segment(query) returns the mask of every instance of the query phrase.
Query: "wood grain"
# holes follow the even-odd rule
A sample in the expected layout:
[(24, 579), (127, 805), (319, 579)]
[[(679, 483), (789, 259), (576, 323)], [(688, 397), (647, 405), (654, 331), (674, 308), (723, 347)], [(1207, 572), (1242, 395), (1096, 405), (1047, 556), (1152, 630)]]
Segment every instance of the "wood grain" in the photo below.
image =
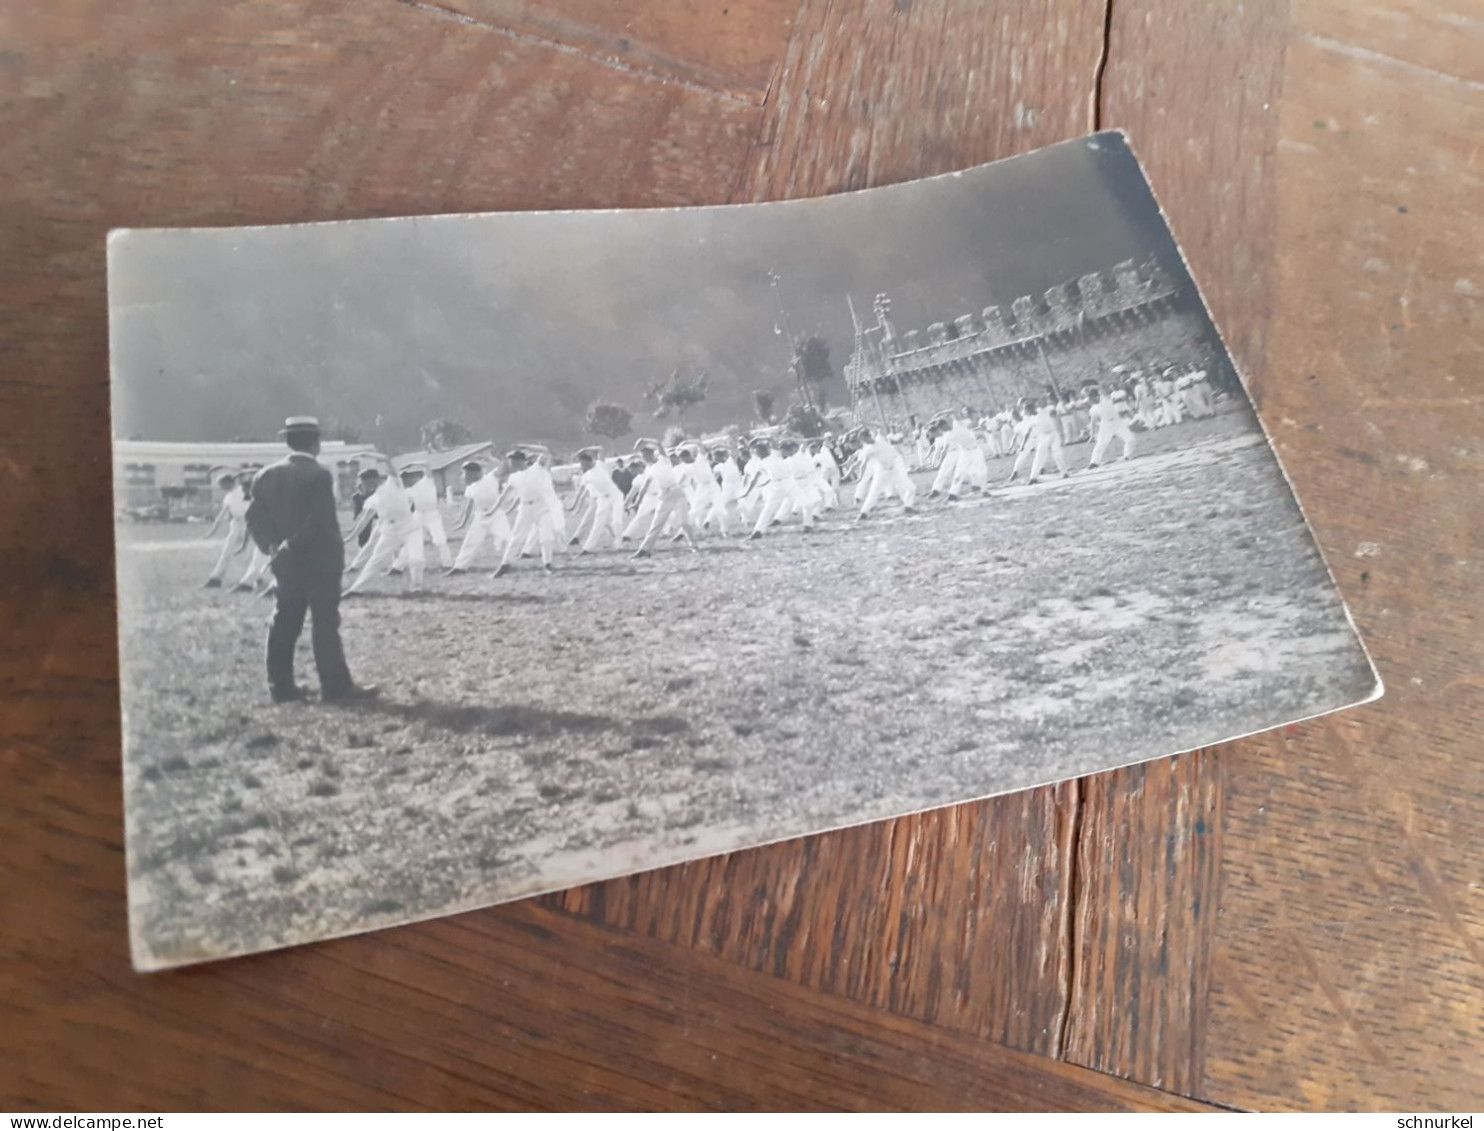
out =
[[(1435, 74), (1433, 68), (1484, 58), (1484, 27), (1475, 4), (1431, 5), (1425, 20), (1372, 5), (1296, 4), (1278, 148), (1277, 264), (1271, 363), (1263, 384), (1263, 407), (1282, 456), (1388, 687), (1385, 700), (1365, 709), (1238, 745), (1229, 767), (1223, 912), (1214, 941), (1215, 967), (1205, 1094), (1233, 1104), (1286, 1108), (1470, 1109), (1484, 1096), (1484, 822), (1484, 677), (1481, 579), (1484, 575), (1484, 360), (1484, 217), (1478, 142), (1484, 134), (1484, 86), (1466, 70)], [(1428, 28), (1448, 27), (1445, 44)]]
[[(983, 4), (970, 0), (597, 0), (175, 4), (79, 2), (0, 11), (0, 217), (0, 669), (0, 806), (7, 834), (0, 886), (0, 1106), (88, 1107), (1157, 1107), (1175, 1100), (1069, 1062), (1229, 1104), (1264, 1107), (1477, 1107), (1484, 929), (1481, 887), (1480, 470), (1479, 27), (1472, 3), (1295, 2), (1196, 5), (1153, 0)], [(111, 225), (275, 223), (429, 211), (711, 203), (839, 191), (949, 170), (1077, 135), (1095, 124), (1127, 127), (1254, 392), (1391, 688), (1381, 705), (1257, 740), (1056, 787), (771, 847), (447, 921), (146, 979), (126, 970), (114, 654), (103, 238)]]
[(778, 199), (853, 190), (946, 172), (1027, 151), (1087, 132), (1103, 39), (1104, 11), (1099, 0), (1055, 0), (987, 6), (974, 0), (804, 0), (738, 200)]
[[(406, 931), (327, 943), (285, 959), (268, 955), (149, 978), (147, 994), (120, 961), (96, 964), (94, 977), (70, 994), (53, 993), (44, 1009), (22, 1017), (28, 1038), (7, 1065), (6, 1103), (13, 1108), (55, 1108), (57, 1065), (71, 1061), (66, 1100), (72, 1110), (241, 1106), (251, 1109), (861, 1109), (1199, 1110), (1200, 1105), (1058, 1062), (1011, 1052), (670, 946), (588, 926), (527, 903)], [(130, 1038), (145, 1029), (148, 1043)]]
[(1067, 789), (1061, 787), (869, 825), (589, 887), (551, 897), (551, 904), (608, 924), (716, 955), (745, 967), (951, 1029), (1035, 1052), (1056, 1052), (1069, 1002), (1063, 877), (1070, 874)]
[(748, 3), (717, 3), (712, 0), (676, 0), (664, 5), (648, 0), (565, 0), (560, 4), (515, 0), (400, 0), (413, 7), (435, 14), (440, 11), (517, 40), (576, 54), (591, 63), (668, 82), (699, 87), (710, 92), (761, 105), (768, 94), (798, 9), (798, 0), (754, 0)]
[[(1072, 1001), (1063, 1053), (1069, 1060), (1188, 1094), (1202, 1094), (1213, 930), (1216, 916), (1229, 747), (1089, 777), (1079, 784), (1079, 829), (1070, 951)], [(1242, 4), (1174, 5), (1142, 0), (1121, 0), (1110, 7), (1106, 61), (1098, 93), (1099, 126), (1126, 128), (1231, 352), (1252, 386), (1266, 370), (1278, 108), (1287, 30), (1287, 4), (1281, 0)]]

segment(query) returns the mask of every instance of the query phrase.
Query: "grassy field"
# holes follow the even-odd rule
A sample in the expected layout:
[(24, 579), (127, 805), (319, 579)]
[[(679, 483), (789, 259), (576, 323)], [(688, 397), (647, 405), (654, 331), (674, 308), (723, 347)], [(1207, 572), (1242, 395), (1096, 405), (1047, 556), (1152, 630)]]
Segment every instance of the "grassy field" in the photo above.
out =
[[(146, 967), (195, 961), (418, 919), (688, 858), (1031, 785), (1210, 743), (1365, 699), (1373, 681), (1302, 522), (1250, 417), (1232, 413), (1145, 437), (1146, 456), (1111, 468), (903, 516), (893, 505), (858, 527), (842, 507), (812, 536), (788, 527), (757, 543), (710, 540), (699, 555), (663, 550), (641, 564), (620, 553), (562, 559), (549, 577), (526, 563), (509, 577), (432, 578), (430, 594), (404, 597), (390, 578), (381, 594), (345, 604), (343, 634), (355, 677), (382, 686), (382, 702), (358, 709), (268, 704), (261, 658), (270, 601), (199, 588), (217, 551), (194, 527), (120, 526), (118, 550), (122, 609), (130, 894), (136, 960)], [(301, 679), (313, 686), (307, 640), (301, 647)]]

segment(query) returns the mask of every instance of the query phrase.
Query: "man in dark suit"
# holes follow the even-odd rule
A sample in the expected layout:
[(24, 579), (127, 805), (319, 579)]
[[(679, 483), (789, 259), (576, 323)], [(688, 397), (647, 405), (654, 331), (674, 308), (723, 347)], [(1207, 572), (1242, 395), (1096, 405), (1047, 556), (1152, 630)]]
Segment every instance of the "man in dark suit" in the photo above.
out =
[(324, 701), (343, 702), (373, 697), (374, 688), (355, 686), (348, 670), (339, 633), (339, 603), (344, 557), (331, 472), (318, 462), (321, 438), (315, 417), (289, 417), (282, 434), (290, 451), (287, 457), (259, 471), (252, 484), (252, 501), (247, 515), (248, 531), (259, 548), (271, 557), (271, 568), (277, 580), (275, 613), (267, 641), (267, 669), (272, 699), (279, 703), (305, 699), (306, 693), (294, 679), (294, 651), (307, 614), (312, 617), (312, 646)]

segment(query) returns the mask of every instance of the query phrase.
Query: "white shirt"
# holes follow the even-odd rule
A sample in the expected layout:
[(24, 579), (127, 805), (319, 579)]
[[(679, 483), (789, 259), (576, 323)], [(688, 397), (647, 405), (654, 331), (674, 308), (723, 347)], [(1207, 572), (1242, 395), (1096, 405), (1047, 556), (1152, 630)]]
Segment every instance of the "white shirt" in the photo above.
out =
[(630, 498), (639, 498), (642, 492), (642, 499), (639, 505), (640, 511), (647, 511), (653, 509), (657, 504), (658, 492), (649, 489), (650, 476), (648, 465), (646, 468), (634, 473), (629, 495)]
[(975, 446), (975, 436), (971, 429), (961, 421), (955, 421), (954, 425), (946, 435), (945, 442), (947, 447), (962, 450), (966, 450)]
[(743, 488), (743, 479), (742, 472), (733, 458), (729, 457), (713, 465), (713, 471), (719, 478), (721, 490), (724, 498), (728, 501), (734, 501), (741, 495)]
[(765, 486), (774, 485), (780, 486), (791, 477), (787, 464), (781, 455), (775, 451), (770, 451), (768, 455), (761, 457), (755, 456), (749, 463), (748, 467), (755, 483)]
[(241, 485), (235, 485), (226, 495), (223, 500), (223, 506), (227, 511), (230, 521), (234, 524), (244, 520), (250, 503)]
[(871, 444), (862, 450), (866, 461), (874, 463), (884, 472), (891, 472), (897, 469), (906, 470), (906, 462), (898, 449), (885, 437), (877, 437)]
[(817, 471), (812, 455), (801, 449), (785, 461), (794, 480), (802, 482), (811, 479)]
[(621, 504), (623, 496), (614, 482), (608, 469), (601, 464), (596, 464), (579, 476), (579, 484), (595, 499), (606, 499)]
[(491, 516), (504, 487), (494, 475), (487, 475), (466, 486), (464, 494), (465, 499), (472, 502), (475, 516)]
[(1060, 429), (1054, 408), (1048, 404), (1037, 409), (1030, 426), (1030, 434), (1038, 436), (1060, 436)]
[(682, 486), (678, 470), (666, 458), (660, 458), (655, 463), (647, 465), (646, 475), (649, 485), (646, 494), (659, 497)]
[(550, 472), (541, 464), (533, 464), (521, 470), (514, 472), (507, 478), (507, 489), (523, 509), (533, 508), (550, 510), (554, 514), (561, 511), (561, 504), (556, 492)]
[(388, 528), (395, 529), (408, 525), (413, 521), (412, 503), (407, 490), (396, 476), (392, 475), (383, 480), (377, 490), (365, 504), (365, 509), (373, 511)]
[(1092, 406), (1091, 417), (1101, 425), (1116, 426), (1121, 422), (1122, 418), (1119, 406), (1114, 400), (1104, 398), (1100, 400)]
[(682, 462), (676, 469), (681, 481), (693, 497), (708, 498), (717, 491), (717, 484), (708, 464), (697, 461), (686, 463)]
[(425, 475), (406, 490), (415, 509), (421, 514), (426, 515), (436, 513), (438, 509), (438, 501), (436, 485), (429, 476)]

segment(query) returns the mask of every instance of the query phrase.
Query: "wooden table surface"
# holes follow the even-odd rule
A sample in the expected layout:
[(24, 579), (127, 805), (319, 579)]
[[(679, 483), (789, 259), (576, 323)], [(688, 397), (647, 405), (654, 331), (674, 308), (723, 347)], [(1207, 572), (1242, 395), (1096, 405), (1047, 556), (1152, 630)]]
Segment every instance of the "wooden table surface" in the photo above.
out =
[[(555, 1107), (1476, 1109), (1484, 1099), (1484, 347), (1484, 4), (1474, 0), (608, 0), (58, 0), (0, 10), (0, 743), (4, 845), (0, 852), (0, 1107), (44, 1109)], [(1389, 687), (1379, 704), (1207, 751), (1027, 793), (775, 846), (430, 924), (160, 975), (133, 975), (126, 950), (112, 560), (104, 237), (110, 226), (267, 223), (445, 211), (718, 203), (835, 192), (952, 170), (1112, 125), (1129, 129)]]

